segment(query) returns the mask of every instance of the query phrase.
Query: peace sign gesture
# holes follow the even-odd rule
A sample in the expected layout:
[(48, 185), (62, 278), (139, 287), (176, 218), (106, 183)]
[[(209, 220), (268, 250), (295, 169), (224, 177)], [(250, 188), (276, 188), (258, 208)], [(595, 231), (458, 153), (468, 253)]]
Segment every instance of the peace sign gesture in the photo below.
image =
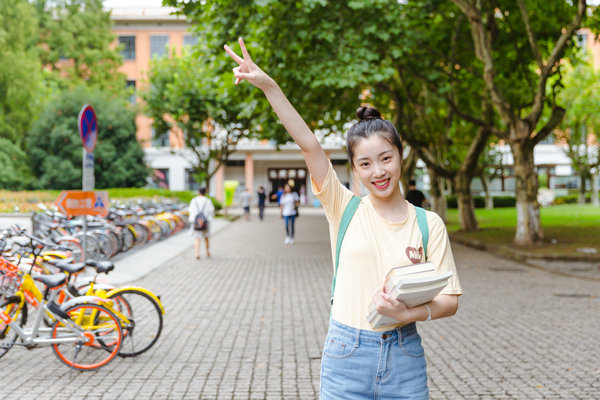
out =
[(228, 45), (224, 45), (224, 49), (229, 55), (238, 65), (238, 67), (233, 68), (234, 76), (236, 79), (235, 84), (237, 84), (244, 79), (264, 91), (268, 85), (275, 82), (253, 62), (245, 46), (243, 39), (240, 36), (239, 42), (243, 57), (238, 56)]

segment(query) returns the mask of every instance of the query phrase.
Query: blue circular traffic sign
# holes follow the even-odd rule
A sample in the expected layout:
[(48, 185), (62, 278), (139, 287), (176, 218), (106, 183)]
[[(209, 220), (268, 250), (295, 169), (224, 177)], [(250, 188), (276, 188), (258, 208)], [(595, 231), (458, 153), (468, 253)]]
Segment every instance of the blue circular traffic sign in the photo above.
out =
[(93, 152), (96, 143), (97, 135), (97, 122), (96, 115), (93, 108), (89, 105), (85, 104), (82, 108), (79, 114), (78, 121), (78, 125), (79, 133), (84, 147), (89, 153)]

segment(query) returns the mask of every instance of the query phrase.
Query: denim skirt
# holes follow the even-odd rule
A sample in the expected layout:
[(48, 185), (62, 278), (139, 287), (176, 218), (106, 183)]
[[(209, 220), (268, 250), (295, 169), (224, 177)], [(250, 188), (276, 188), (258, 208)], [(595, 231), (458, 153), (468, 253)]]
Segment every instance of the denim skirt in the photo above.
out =
[(321, 400), (338, 399), (395, 399), (428, 400), (426, 365), (421, 339), (413, 322), (398, 329), (382, 332), (376, 332), (354, 328), (332, 320), (330, 324), (322, 357), (320, 389)]

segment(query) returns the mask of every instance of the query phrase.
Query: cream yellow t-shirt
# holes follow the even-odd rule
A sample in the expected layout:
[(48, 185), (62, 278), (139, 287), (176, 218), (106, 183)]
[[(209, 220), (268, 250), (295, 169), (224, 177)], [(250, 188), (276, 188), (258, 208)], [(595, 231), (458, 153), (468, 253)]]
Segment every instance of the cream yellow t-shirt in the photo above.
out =
[[(415, 207), (409, 203), (408, 218), (402, 223), (393, 223), (385, 220), (376, 212), (368, 197), (363, 197), (348, 227), (341, 247), (332, 312), (333, 319), (346, 325), (365, 330), (374, 330), (367, 321), (368, 309), (373, 295), (391, 267), (410, 265), (424, 261), (422, 237), (417, 221)], [(437, 272), (453, 271), (454, 275), (441, 293), (458, 295), (462, 293), (446, 228), (440, 217), (435, 212), (426, 212), (429, 227), (428, 260), (434, 262)], [(313, 193), (318, 197), (323, 206), (329, 223), (332, 258), (335, 263), (335, 252), (338, 230), (343, 213), (354, 193), (342, 185), (331, 164), (323, 186), (319, 192), (312, 181)], [(387, 326), (375, 330), (380, 331), (391, 329), (395, 326)]]

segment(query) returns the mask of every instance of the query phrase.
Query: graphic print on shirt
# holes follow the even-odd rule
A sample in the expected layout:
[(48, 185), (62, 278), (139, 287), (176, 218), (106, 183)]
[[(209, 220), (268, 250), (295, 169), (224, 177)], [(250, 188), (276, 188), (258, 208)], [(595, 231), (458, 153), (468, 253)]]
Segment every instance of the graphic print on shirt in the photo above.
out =
[(413, 247), (407, 247), (405, 251), (407, 256), (413, 264), (416, 264), (421, 262), (423, 253), (423, 249), (424, 248), (420, 247), (417, 249)]

